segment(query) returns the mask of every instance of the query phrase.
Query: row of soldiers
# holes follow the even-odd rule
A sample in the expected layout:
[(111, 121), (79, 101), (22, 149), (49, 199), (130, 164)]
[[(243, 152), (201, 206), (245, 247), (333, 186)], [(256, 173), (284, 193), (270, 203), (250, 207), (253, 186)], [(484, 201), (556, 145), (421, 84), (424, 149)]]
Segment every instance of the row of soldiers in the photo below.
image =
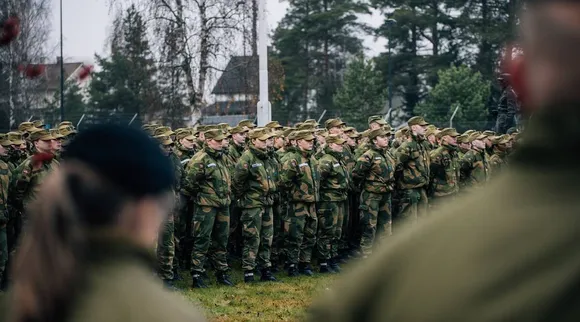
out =
[(33, 200), (39, 186), (45, 176), (58, 165), (61, 150), (74, 136), (77, 132), (71, 122), (66, 121), (61, 123), (53, 129), (47, 130), (42, 121), (22, 122), (16, 131), (0, 134), (0, 278), (0, 289), (6, 288), (8, 282), (7, 273), (8, 262), (10, 258), (9, 254), (14, 252), (23, 227), (27, 220), (25, 210), (28, 204)]
[(438, 129), (420, 117), (410, 118), (406, 126), (395, 131), (379, 116), (370, 116), (369, 129), (361, 133), (338, 119), (328, 119), (322, 128), (312, 119), (287, 128), (274, 121), (259, 129), (248, 119), (234, 127), (224, 124), (172, 130), (168, 127), (148, 124), (144, 127), (160, 144), (174, 164), (177, 179), (175, 189), (179, 205), (159, 237), (158, 253), (160, 264), (159, 275), (168, 284), (179, 277), (176, 268), (191, 268), (194, 288), (206, 288), (206, 267), (214, 268), (218, 282), (225, 285), (233, 285), (228, 273), (230, 265), (227, 260), (241, 254), (244, 282), (254, 282), (254, 272), (259, 271), (261, 281), (276, 281), (274, 274), (283, 264), (289, 276), (313, 275), (312, 260), (316, 256), (320, 273), (340, 272), (340, 264), (352, 256), (368, 257), (382, 238), (391, 235), (393, 219), (414, 222), (444, 202), (448, 202), (462, 193), (476, 190), (506, 166), (508, 156), (518, 139), (518, 132), (498, 136), (493, 131), (457, 133), (453, 128)]

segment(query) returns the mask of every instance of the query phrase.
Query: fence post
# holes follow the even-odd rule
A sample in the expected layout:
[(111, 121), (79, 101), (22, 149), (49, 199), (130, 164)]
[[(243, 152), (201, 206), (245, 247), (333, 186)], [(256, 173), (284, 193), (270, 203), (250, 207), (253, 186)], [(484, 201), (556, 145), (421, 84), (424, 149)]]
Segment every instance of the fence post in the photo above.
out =
[(129, 125), (131, 125), (137, 116), (138, 115), (136, 112), (135, 114), (131, 120), (128, 124)]
[(460, 104), (457, 104), (457, 106), (454, 111), (451, 117), (449, 123), (450, 121), (450, 128), (453, 128), (453, 120), (456, 115), (457, 112), (460, 106)]

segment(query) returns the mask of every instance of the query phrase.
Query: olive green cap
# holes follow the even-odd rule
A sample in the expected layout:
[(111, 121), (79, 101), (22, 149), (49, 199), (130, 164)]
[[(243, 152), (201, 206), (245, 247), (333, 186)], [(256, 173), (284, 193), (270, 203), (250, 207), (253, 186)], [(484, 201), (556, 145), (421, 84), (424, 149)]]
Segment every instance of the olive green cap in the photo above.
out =
[(34, 126), (34, 127), (39, 128), (45, 127), (43, 126), (45, 125), (44, 121), (39, 120), (36, 120), (32, 121), (32, 122)]
[(345, 127), (343, 130), (343, 132), (347, 134), (352, 132), (356, 132), (356, 129), (353, 127)]
[(409, 126), (418, 125), (425, 126), (430, 124), (426, 122), (423, 117), (419, 116), (414, 116), (409, 119), (407, 123)]
[(223, 132), (219, 129), (211, 129), (206, 131), (205, 131), (204, 135), (206, 140), (208, 140), (212, 139), (218, 141), (224, 140), (226, 137)]
[(517, 128), (513, 127), (510, 128), (505, 132), (510, 135), (518, 132)]
[(312, 133), (312, 131), (308, 130), (298, 130), (300, 131), (296, 131), (295, 138), (297, 140), (305, 140), (310, 141), (315, 139)]
[(184, 138), (192, 135), (192, 133), (191, 129), (185, 128), (180, 128), (173, 131), (175, 132), (175, 136), (177, 140), (180, 140)]
[(249, 132), (249, 129), (247, 127), (239, 126), (235, 126), (237, 127), (233, 127), (230, 131), (231, 134), (233, 134)]
[(252, 129), (256, 127), (252, 120), (251, 120), (245, 119), (247, 120), (242, 120), (236, 125), (238, 126), (245, 127), (243, 126), (250, 128), (248, 129)]
[(160, 134), (162, 135), (157, 135), (153, 137), (158, 140), (161, 144), (165, 146), (170, 145), (174, 143), (170, 136), (171, 135), (165, 134)]
[(266, 128), (275, 129), (281, 129), (284, 127), (280, 125), (278, 121), (271, 121), (265, 125)]
[(5, 146), (5, 147), (9, 146), (13, 144), (10, 140), (8, 140), (7, 134), (0, 134), (0, 145)]
[(268, 129), (262, 128), (258, 128), (260, 129), (255, 129), (249, 132), (249, 138), (252, 139), (256, 139), (264, 141), (267, 140), (272, 137), (272, 135)]
[(390, 136), (390, 132), (382, 128), (377, 128), (379, 129), (369, 130), (369, 131), (367, 135), (368, 138), (372, 140), (377, 137), (382, 136)]
[(303, 122), (306, 124), (311, 124), (315, 127), (317, 127), (319, 125), (317, 121), (313, 119), (307, 119), (307, 120)]
[(71, 126), (60, 126), (58, 130), (58, 133), (64, 137), (67, 137), (72, 134), (76, 134), (78, 132)]
[(328, 119), (325, 123), (325, 128), (328, 129), (329, 129), (345, 125), (347, 124), (339, 119)]
[(60, 134), (58, 129), (50, 129), (49, 131), (52, 137), (56, 139), (60, 139), (65, 137), (61, 134)]
[(282, 133), (283, 136), (288, 138), (291, 133), (295, 131), (295, 129), (293, 128), (287, 128), (289, 129), (285, 129)]
[(153, 132), (153, 136), (157, 136), (166, 134), (167, 135), (172, 135), (176, 133), (172, 131), (170, 127), (166, 126), (161, 126), (156, 128), (155, 128)]
[(468, 130), (463, 133), (463, 134), (470, 135), (476, 132), (475, 130)]
[(334, 134), (329, 134), (326, 138), (326, 143), (331, 143), (338, 144), (340, 145), (345, 143), (346, 141), (340, 136), (342, 135)]
[(453, 128), (445, 128), (437, 133), (436, 136), (439, 139), (445, 137), (443, 136), (448, 136), (455, 137), (459, 136), (459, 133)]
[(54, 139), (48, 130), (43, 130), (45, 129), (39, 130), (41, 129), (36, 129), (30, 133), (29, 140), (33, 142), (36, 141), (41, 140), (45, 141), (52, 140)]
[(383, 116), (379, 115), (374, 115), (376, 116), (370, 116), (368, 119), (368, 123), (369, 125), (373, 123), (377, 123), (381, 125), (387, 125), (388, 123), (384, 120)]
[(486, 138), (488, 136), (486, 136), (479, 132), (475, 132), (471, 134), (470, 133), (470, 137), (472, 137), (472, 141), (477, 140), (482, 140)]
[(307, 130), (312, 130), (316, 128), (317, 127), (313, 124), (309, 123), (303, 123), (296, 127), (298, 131)]
[(33, 123), (31, 122), (22, 122), (18, 127), (18, 131), (21, 132), (29, 132), (30, 130), (35, 128)]
[(359, 138), (361, 136), (358, 132), (354, 131), (350, 131), (352, 132), (344, 133), (350, 138), (354, 138), (352, 139)]
[(64, 121), (60, 123), (58, 123), (60, 124), (56, 127), (59, 128), (62, 126), (69, 126), (74, 127), (74, 126), (71, 121)]
[(470, 143), (474, 140), (472, 138), (469, 134), (465, 134), (465, 133), (457, 137), (457, 142), (460, 143)]
[(495, 136), (496, 134), (495, 132), (490, 130), (487, 130), (483, 132), (483, 134), (489, 137), (490, 136)]
[(18, 132), (11, 132), (7, 133), (7, 139), (15, 145), (20, 145), (25, 143), (24, 139), (23, 138), (22, 133)]

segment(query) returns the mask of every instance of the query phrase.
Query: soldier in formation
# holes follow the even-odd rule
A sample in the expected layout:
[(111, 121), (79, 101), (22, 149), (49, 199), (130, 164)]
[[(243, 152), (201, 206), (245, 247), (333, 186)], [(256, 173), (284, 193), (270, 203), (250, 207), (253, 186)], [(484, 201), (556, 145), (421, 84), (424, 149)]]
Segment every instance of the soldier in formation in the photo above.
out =
[[(147, 124), (142, 127), (158, 144), (173, 166), (176, 180), (173, 188), (176, 204), (159, 235), (157, 245), (158, 275), (170, 289), (185, 269), (191, 271), (193, 288), (208, 288), (208, 270), (213, 270), (219, 285), (234, 285), (229, 273), (232, 261), (241, 260), (245, 283), (276, 281), (275, 273), (283, 268), (288, 276), (341, 272), (340, 264), (353, 257), (367, 258), (398, 229), (398, 224), (417, 222), (432, 209), (479, 188), (507, 168), (510, 155), (519, 138), (517, 130), (501, 136), (491, 131), (479, 132), (471, 130), (461, 133), (451, 128), (440, 129), (420, 117), (414, 117), (398, 130), (392, 129), (381, 116), (370, 116), (367, 130), (360, 132), (339, 119), (329, 119), (321, 126), (313, 119), (286, 128), (275, 121), (258, 128), (249, 120), (243, 120), (233, 127), (223, 124), (173, 129), (166, 126)], [(24, 210), (46, 175), (59, 164), (60, 155), (77, 132), (71, 122), (64, 122), (48, 131), (41, 122), (24, 122), (14, 131), (0, 135), (0, 203), (5, 207), (0, 219), (0, 277), (7, 281), (6, 268), (26, 221)]]

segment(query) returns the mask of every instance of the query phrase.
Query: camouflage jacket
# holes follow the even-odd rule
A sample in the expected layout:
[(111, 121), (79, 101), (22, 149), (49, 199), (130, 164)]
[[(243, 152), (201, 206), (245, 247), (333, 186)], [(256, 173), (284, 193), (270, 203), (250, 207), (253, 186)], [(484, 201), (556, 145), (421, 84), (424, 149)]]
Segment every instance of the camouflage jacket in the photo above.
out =
[(484, 183), (488, 180), (489, 174), (489, 169), (488, 160), (486, 159), (485, 152), (481, 151), (470, 150), (460, 159), (461, 179), (462, 186), (473, 186), (480, 185)]
[(184, 174), (184, 169), (178, 156), (174, 153), (169, 153), (169, 157), (173, 165), (175, 174), (176, 181), (174, 186), (174, 190), (175, 192), (179, 192), (180, 191), (182, 186), (183, 186)]
[(370, 144), (369, 143), (365, 143), (360, 145), (355, 149), (354, 156), (355, 160), (357, 160), (370, 148)]
[(177, 144), (176, 146), (175, 153), (181, 162), (188, 159), (191, 159), (196, 152), (195, 149), (188, 149), (184, 148), (181, 144)]
[(343, 201), (347, 199), (351, 179), (341, 154), (333, 151), (328, 147), (324, 149), (322, 157), (318, 161), (318, 172), (320, 176), (320, 200), (325, 201)]
[(275, 152), (277, 155), (277, 157), (280, 162), (284, 156), (287, 152), (287, 148), (285, 147), (279, 149)]
[(274, 195), (277, 190), (277, 184), (275, 180), (276, 164), (268, 155), (267, 152), (257, 149), (253, 145), (249, 145), (248, 149), (244, 151), (236, 165), (232, 179), (232, 189), (235, 195), (238, 199), (237, 206), (241, 208), (260, 208), (273, 205), (274, 201)]
[(231, 160), (234, 165), (238, 162), (246, 147), (246, 145), (242, 145), (240, 146), (235, 143), (232, 141), (229, 146), (228, 149), (228, 156)]
[(386, 150), (380, 150), (373, 145), (357, 160), (352, 176), (357, 187), (361, 187), (363, 190), (371, 193), (382, 194), (390, 192), (394, 190), (395, 176), (394, 178), (396, 162), (394, 157)]
[(491, 173), (493, 177), (494, 177), (501, 173), (503, 169), (507, 164), (507, 153), (498, 149), (495, 149), (493, 154), (492, 155), (489, 159), (489, 164), (491, 169)]
[(14, 170), (12, 178), (10, 193), (10, 199), (14, 201), (14, 205), (18, 210), (22, 211), (27, 204), (34, 199), (35, 196), (38, 191), (39, 186), (50, 171), (58, 166), (58, 161), (54, 158), (49, 161), (43, 162), (39, 169), (33, 169), (33, 161), (32, 163), (33, 155), (23, 162)]
[(289, 195), (289, 200), (296, 202), (304, 202), (311, 203), (319, 200), (319, 177), (317, 171), (317, 160), (312, 156), (312, 152), (306, 152), (297, 150), (294, 152), (289, 152), (284, 158), (280, 175), (280, 185)]
[(231, 202), (230, 196), (231, 182), (230, 175), (227, 168), (227, 163), (221, 151), (216, 151), (206, 146), (204, 149), (195, 154), (186, 169), (186, 177), (184, 190), (194, 197), (194, 202), (198, 205), (216, 207), (228, 207)]
[(398, 169), (401, 173), (398, 177), (398, 187), (401, 189), (411, 189), (423, 187), (427, 187), (430, 177), (430, 160), (429, 151), (426, 147), (425, 142), (419, 142), (415, 140), (411, 140), (403, 143), (397, 150), (397, 159), (400, 164)]
[(430, 153), (431, 162), (430, 171), (431, 178), (429, 188), (429, 194), (436, 197), (448, 196), (458, 192), (459, 190), (459, 181), (460, 177), (459, 160), (454, 147), (448, 147), (443, 145)]
[(7, 163), (3, 161), (0, 161), (0, 228), (4, 227), (7, 223), (9, 219), (8, 213), (7, 208), (8, 210), (8, 196), (11, 178), (11, 172)]
[(354, 169), (356, 162), (356, 160), (353, 153), (352, 152), (350, 147), (345, 145), (343, 151), (342, 155), (342, 159), (344, 162), (348, 173), (352, 173), (353, 168)]
[(290, 147), (286, 147), (285, 150), (284, 154), (279, 158), (281, 164), (282, 164), (291, 156), (295, 153), (299, 153), (297, 148), (293, 146), (288, 146)]

